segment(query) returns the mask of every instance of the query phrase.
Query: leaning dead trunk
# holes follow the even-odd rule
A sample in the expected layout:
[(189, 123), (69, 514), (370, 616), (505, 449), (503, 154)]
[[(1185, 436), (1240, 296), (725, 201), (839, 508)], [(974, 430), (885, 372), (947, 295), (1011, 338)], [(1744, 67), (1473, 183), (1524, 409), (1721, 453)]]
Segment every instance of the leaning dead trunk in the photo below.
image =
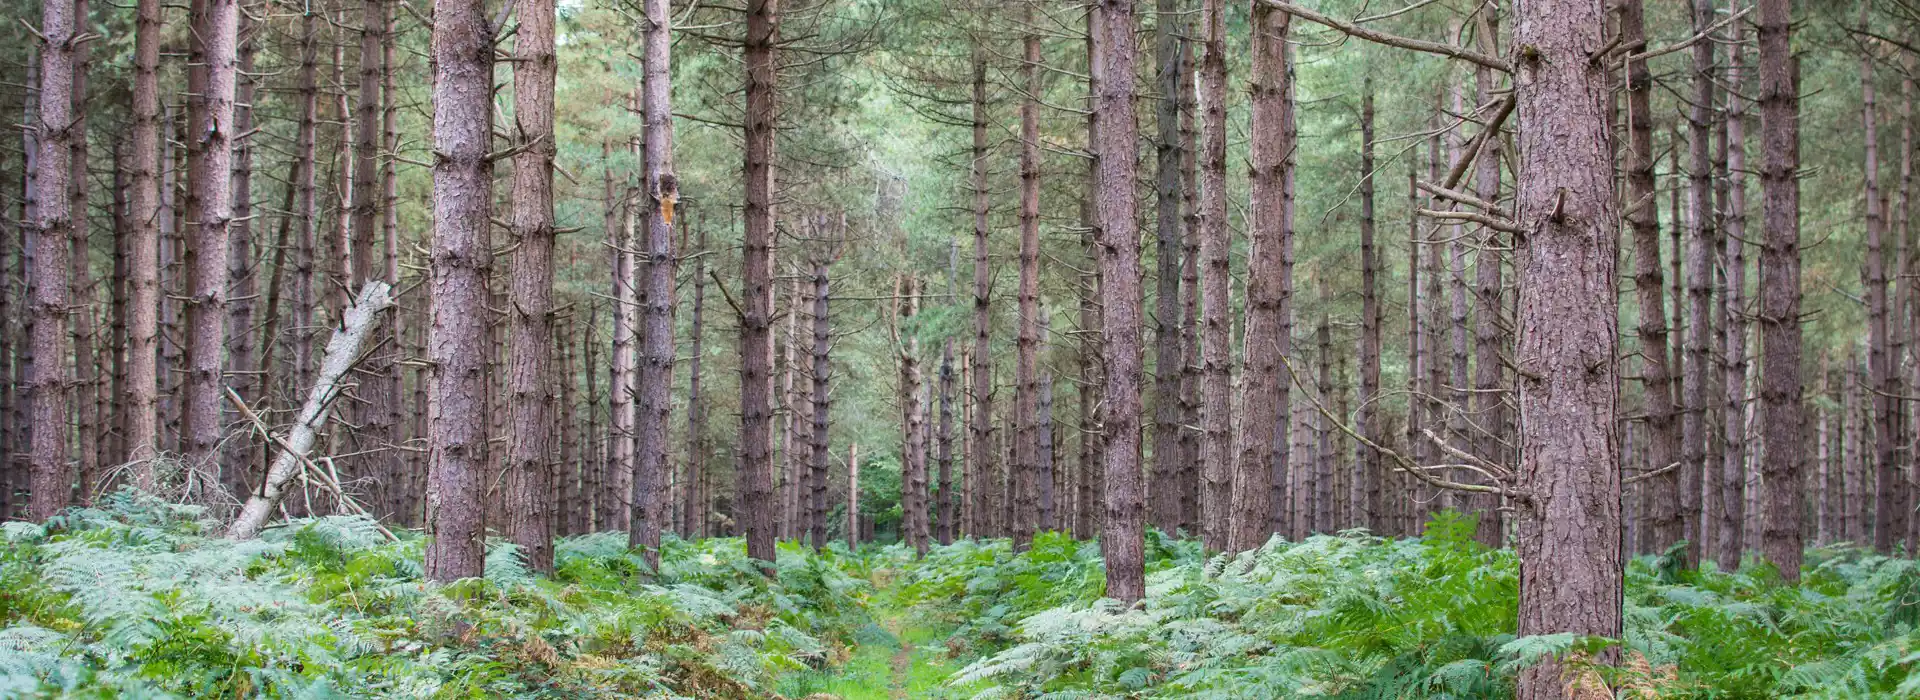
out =
[(332, 412), (334, 402), (346, 388), (342, 380), (357, 362), (379, 316), (392, 302), (390, 286), (379, 280), (365, 285), (352, 306), (345, 311), (342, 327), (328, 343), (316, 381), (285, 437), (270, 437), (280, 449), (261, 484), (249, 497), (225, 536), (230, 539), (240, 540), (255, 537), (277, 508), (290, 482), (301, 475), (309, 461), (307, 456)]

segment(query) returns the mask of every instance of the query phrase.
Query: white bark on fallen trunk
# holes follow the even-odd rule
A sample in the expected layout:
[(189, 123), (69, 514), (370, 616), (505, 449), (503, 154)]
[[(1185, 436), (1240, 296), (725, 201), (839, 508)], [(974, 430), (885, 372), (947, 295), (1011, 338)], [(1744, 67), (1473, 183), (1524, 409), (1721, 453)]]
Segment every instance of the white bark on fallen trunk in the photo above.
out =
[(304, 404), (285, 438), (276, 440), (281, 449), (260, 486), (247, 500), (238, 516), (226, 533), (228, 539), (243, 540), (255, 537), (266, 523), (284, 495), (286, 484), (300, 473), (306, 462), (307, 456), (329, 416), (333, 402), (342, 390), (342, 380), (360, 358), (363, 347), (381, 312), (392, 304), (391, 289), (385, 282), (373, 281), (367, 284), (344, 314), (342, 329), (336, 332), (327, 345), (320, 370)]

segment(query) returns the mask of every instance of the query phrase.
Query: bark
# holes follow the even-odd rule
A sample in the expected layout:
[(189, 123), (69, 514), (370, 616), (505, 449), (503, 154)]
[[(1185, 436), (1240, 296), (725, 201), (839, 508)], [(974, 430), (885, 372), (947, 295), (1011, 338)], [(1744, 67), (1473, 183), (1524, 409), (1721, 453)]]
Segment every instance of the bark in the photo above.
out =
[(317, 302), (314, 284), (318, 251), (317, 231), (318, 219), (316, 142), (318, 121), (318, 17), (309, 12), (302, 20), (298, 85), (299, 103), (299, 120), (296, 130), (295, 206), (292, 215), (297, 227), (295, 263), (292, 276), (294, 308), (290, 325), (294, 330), (292, 342), (292, 378), (297, 386), (310, 386), (314, 367), (312, 350)]
[(1759, 547), (1766, 560), (1774, 565), (1786, 581), (1798, 582), (1803, 551), (1801, 529), (1804, 456), (1797, 443), (1802, 433), (1799, 224), (1799, 194), (1795, 173), (1799, 159), (1798, 134), (1797, 64), (1791, 52), (1791, 4), (1786, 0), (1758, 0), (1759, 89), (1763, 157), (1761, 175), (1764, 237), (1759, 261), (1760, 293), (1759, 328), (1763, 374), (1760, 395), (1765, 434), (1775, 441), (1761, 455), (1762, 522)]
[[(73, 47), (73, 74), (70, 94), (71, 110), (69, 176), (67, 193), (72, 229), (69, 239), (73, 312), (70, 317), (74, 364), (75, 450), (80, 497), (83, 503), (91, 503), (96, 479), (101, 468), (99, 447), (101, 442), (99, 393), (100, 389), (99, 357), (95, 351), (95, 308), (88, 241), (90, 235), (88, 169), (89, 139), (86, 116), (91, 42), (77, 42)], [(83, 29), (89, 26), (89, 0), (73, 0), (76, 27)]]
[[(228, 320), (230, 381), (245, 400), (256, 403), (263, 394), (263, 374), (256, 362), (255, 307), (258, 286), (253, 230), (253, 136), (236, 139), (233, 153), (231, 246), (226, 273), (231, 295)], [(248, 135), (254, 128), (256, 29), (250, 17), (243, 13), (240, 19), (234, 132)], [(247, 490), (252, 449), (248, 440), (231, 440), (224, 447), (222, 485), (232, 494)], [(230, 409), (227, 414), (229, 422), (239, 416)]]
[[(1888, 304), (1885, 262), (1883, 202), (1880, 196), (1877, 117), (1874, 84), (1874, 67), (1871, 53), (1862, 57), (1860, 72), (1864, 151), (1865, 247), (1861, 276), (1867, 310), (1868, 339), (1867, 380), (1872, 388), (1869, 405), (1874, 438), (1873, 461), (1876, 484), (1874, 546), (1881, 553), (1890, 553), (1905, 531), (1903, 502), (1908, 476), (1898, 470), (1894, 461), (1894, 442), (1891, 404), (1885, 392), (1891, 375), (1888, 348)], [(1866, 7), (1862, 5), (1862, 19), (1864, 23)]]
[[(1516, 358), (1522, 453), (1516, 486), (1521, 568), (1518, 632), (1521, 636), (1562, 633), (1619, 637), (1622, 632), (1622, 570), (1619, 457), (1616, 427), (1617, 378), (1613, 375), (1618, 336), (1615, 276), (1619, 211), (1614, 200), (1607, 103), (1611, 98), (1605, 67), (1589, 60), (1605, 44), (1602, 3), (1597, 0), (1554, 0), (1518, 6), (1515, 42), (1538, 53), (1520, 55), (1515, 76), (1518, 141), (1517, 216), (1530, 233), (1516, 241), (1520, 293)], [(1577, 687), (1562, 676), (1562, 665), (1548, 662), (1521, 672), (1516, 696), (1522, 700), (1570, 697)]]
[(707, 537), (706, 501), (701, 485), (705, 483), (707, 455), (704, 396), (702, 392), (702, 362), (704, 354), (704, 312), (706, 281), (705, 253), (707, 249), (707, 232), (703, 215), (698, 237), (695, 266), (691, 276), (693, 282), (689, 361), (689, 380), (687, 398), (688, 434), (687, 480), (694, 487), (687, 490), (682, 506), (688, 537)]
[[(328, 343), (319, 373), (286, 436), (269, 438), (281, 448), (258, 488), (252, 492), (225, 534), (228, 539), (242, 540), (254, 538), (277, 509), (290, 482), (299, 477), (311, 465), (308, 456), (334, 409), (335, 401), (345, 389), (345, 377), (355, 366), (380, 314), (392, 303), (391, 288), (382, 281), (373, 281), (364, 286), (352, 306), (344, 310), (342, 326)], [(429, 545), (431, 552), (438, 539)]]
[(157, 75), (162, 27), (160, 0), (138, 0), (136, 7), (129, 205), (130, 235), (127, 244), (129, 305), (126, 354), (127, 391), (125, 398), (127, 461), (139, 464), (134, 470), (135, 485), (150, 491), (154, 484), (151, 459), (159, 453), (158, 391), (161, 385), (157, 362), (160, 300), (158, 254), (161, 216), (159, 183), (160, 159), (160, 104)]
[[(524, 0), (515, 6), (519, 21), (514, 42), (513, 87), (514, 106), (512, 138), (517, 149), (512, 165), (512, 231), (516, 240), (510, 256), (510, 306), (507, 312), (511, 362), (507, 374), (507, 440), (508, 534), (531, 570), (548, 574), (552, 569), (550, 429), (555, 407), (551, 354), (555, 232), (553, 211), (554, 97), (557, 63), (555, 52), (555, 7), (550, 0)], [(367, 275), (372, 253), (358, 250), (371, 244), (356, 237), (355, 275)], [(371, 211), (363, 214), (356, 204), (356, 223), (372, 224)], [(361, 134), (370, 133), (372, 124), (362, 124)], [(371, 139), (363, 135), (360, 143), (371, 147)], [(370, 78), (363, 66), (362, 83)], [(363, 85), (362, 100), (371, 92)], [(363, 39), (363, 56), (369, 47)], [(362, 104), (363, 115), (372, 116)], [(356, 184), (356, 200), (362, 187)]]
[[(1710, 40), (1696, 42), (1692, 48), (1692, 104), (1688, 113), (1689, 133), (1688, 223), (1685, 246), (1685, 276), (1687, 308), (1686, 361), (1683, 367), (1682, 386), (1681, 459), (1687, 482), (1703, 485), (1694, 500), (1702, 506), (1694, 516), (1699, 528), (1690, 534), (1688, 562), (1697, 562), (1710, 544), (1709, 534), (1718, 527), (1718, 488), (1706, 489), (1719, 480), (1706, 478), (1706, 433), (1704, 429), (1707, 407), (1707, 384), (1711, 367), (1711, 258), (1718, 233), (1712, 197), (1713, 159), (1711, 145), (1716, 97), (1713, 70), (1717, 43)], [(1696, 33), (1708, 31), (1716, 20), (1714, 0), (1693, 0), (1693, 25)]]
[[(1729, 64), (1724, 77), (1727, 95), (1725, 140), (1727, 147), (1725, 170), (1729, 182), (1724, 224), (1726, 229), (1722, 264), (1726, 272), (1726, 291), (1723, 298), (1725, 325), (1722, 342), (1724, 356), (1721, 439), (1724, 446), (1720, 465), (1723, 508), (1715, 546), (1715, 558), (1723, 570), (1736, 569), (1745, 546), (1747, 442), (1745, 427), (1747, 358), (1746, 259), (1746, 176), (1745, 117), (1747, 106), (1743, 93), (1745, 70), (1744, 23), (1736, 22), (1729, 25)], [(1735, 12), (1743, 0), (1731, 0), (1730, 9)]]
[(973, 296), (974, 336), (971, 392), (974, 408), (971, 427), (972, 454), (978, 461), (967, 465), (969, 472), (975, 475), (974, 506), (976, 536), (996, 534), (992, 525), (990, 476), (997, 473), (993, 410), (991, 346), (992, 313), (991, 284), (988, 249), (989, 212), (986, 82), (985, 48), (975, 47), (972, 92), (972, 160), (971, 183), (973, 188), (974, 252)]
[[(1647, 446), (1653, 470), (1678, 462), (1682, 426), (1676, 418), (1666, 313), (1652, 133), (1651, 76), (1644, 59), (1627, 65), (1627, 171), (1624, 201), (1638, 208), (1627, 213), (1634, 243), (1634, 282), (1638, 303), (1638, 337), (1642, 367), (1646, 420), (1649, 432)], [(1686, 537), (1682, 527), (1680, 474), (1674, 470), (1648, 480), (1653, 498), (1651, 515), (1652, 550), (1661, 551)], [(1645, 39), (1642, 1), (1628, 0), (1620, 5), (1620, 29), (1623, 42), (1637, 42)]]
[(1840, 468), (1843, 474), (1843, 493), (1852, 506), (1846, 508), (1844, 529), (1851, 538), (1866, 534), (1873, 522), (1867, 501), (1867, 471), (1864, 464), (1862, 446), (1863, 411), (1860, 390), (1863, 384), (1857, 351), (1850, 351), (1845, 366), (1842, 371), (1840, 413)]
[(596, 358), (598, 306), (589, 305), (588, 322), (582, 330), (581, 347), (584, 354), (582, 372), (586, 383), (584, 396), (587, 416), (586, 434), (596, 447), (585, 456), (582, 478), (582, 507), (588, 511), (585, 517), (587, 533), (601, 531), (609, 526), (604, 509), (606, 491), (603, 487), (604, 477), (608, 463), (607, 455), (608, 441), (599, 428), (598, 413), (594, 408), (599, 405)]
[(642, 314), (642, 360), (639, 379), (633, 504), (630, 545), (643, 548), (649, 565), (658, 567), (661, 531), (669, 517), (658, 492), (670, 472), (668, 428), (671, 417), (671, 388), (676, 354), (672, 314), (676, 304), (674, 282), (676, 259), (673, 241), (675, 208), (679, 194), (674, 164), (670, 74), (671, 10), (667, 0), (650, 0), (646, 3), (643, 33), (645, 82), (642, 102), (645, 121), (645, 195), (640, 203), (646, 213), (645, 273)]
[(631, 527), (631, 490), (634, 467), (635, 388), (637, 328), (639, 301), (636, 255), (632, 251), (637, 248), (627, 196), (617, 193), (611, 162), (610, 147), (603, 143), (603, 193), (608, 204), (603, 220), (612, 257), (612, 345), (608, 360), (608, 407), (607, 459), (603, 469), (602, 490), (596, 494), (600, 529)]
[[(1425, 351), (1426, 333), (1422, 313), (1422, 288), (1420, 255), (1421, 239), (1419, 219), (1410, 213), (1420, 208), (1416, 158), (1409, 158), (1408, 167), (1408, 266), (1407, 310), (1408, 314), (1407, 373), (1408, 414), (1404, 440), (1417, 464), (1428, 464), (1429, 443), (1420, 432), (1425, 428), (1427, 402), (1421, 398), (1422, 377), (1427, 364)], [(1398, 510), (1410, 513), (1401, 517), (1397, 534), (1412, 534), (1414, 527), (1411, 516), (1412, 500), (1404, 497), (1411, 491), (1405, 487), (1410, 479), (1396, 472), (1393, 479), (1401, 488), (1395, 488), (1404, 496), (1395, 500)]]
[(857, 548), (860, 537), (860, 499), (858, 446), (856, 442), (849, 445), (848, 460), (849, 482), (845, 529), (849, 549)]
[(1179, 523), (1179, 473), (1184, 461), (1177, 446), (1180, 435), (1179, 382), (1185, 366), (1179, 332), (1180, 258), (1180, 169), (1185, 148), (1179, 129), (1182, 96), (1181, 77), (1184, 71), (1179, 43), (1181, 0), (1156, 0), (1154, 35), (1158, 93), (1156, 120), (1156, 286), (1154, 322), (1153, 455), (1152, 521), (1165, 532), (1175, 532)]
[[(828, 464), (830, 456), (830, 413), (832, 401), (830, 391), (830, 284), (828, 264), (824, 261), (816, 260), (813, 267), (812, 351), (811, 392), (812, 407), (811, 454), (809, 480), (809, 539), (817, 551), (825, 549), (827, 538), (827, 498)], [(943, 428), (942, 484), (944, 488), (948, 467)], [(948, 376), (943, 367), (943, 383)], [(943, 414), (943, 420), (951, 417)], [(943, 526), (947, 523), (943, 514)]]
[(1291, 349), (1291, 287), (1293, 192), (1292, 153), (1295, 141), (1289, 62), (1286, 45), (1291, 16), (1262, 3), (1254, 8), (1253, 27), (1252, 110), (1250, 238), (1242, 406), (1242, 442), (1233, 485), (1233, 531), (1228, 548), (1241, 552), (1264, 545), (1269, 533), (1284, 531), (1290, 429), (1290, 387), (1281, 366)]
[(1135, 56), (1133, 44), (1134, 16), (1131, 2), (1101, 0), (1094, 5), (1095, 73), (1102, 77), (1092, 106), (1099, 128), (1092, 141), (1096, 171), (1094, 197), (1103, 299), (1101, 322), (1106, 367), (1102, 377), (1107, 435), (1103, 456), (1105, 516), (1101, 542), (1107, 576), (1107, 596), (1128, 605), (1144, 596), (1144, 509), (1140, 454), (1140, 381), (1142, 358), (1138, 329), (1141, 324), (1140, 256), (1138, 238), (1133, 234), (1137, 211), (1133, 185), (1137, 170), (1136, 127), (1133, 107)]
[[(1478, 425), (1476, 455), (1493, 464), (1511, 464), (1505, 445), (1512, 444), (1508, 421), (1504, 354), (1507, 346), (1506, 325), (1502, 318), (1507, 306), (1503, 291), (1502, 249), (1509, 246), (1499, 231), (1490, 227), (1481, 229), (1483, 238), (1476, 251), (1474, 284), (1478, 311), (1474, 330), (1475, 366), (1473, 416)], [(1483, 201), (1497, 203), (1501, 200), (1504, 139), (1492, 138), (1483, 141), (1474, 163), (1474, 192)], [(1482, 496), (1480, 531), (1483, 542), (1496, 548), (1505, 542), (1505, 504), (1498, 497)], [(1498, 52), (1498, 9), (1491, 5), (1481, 8), (1482, 23), (1477, 33), (1483, 52)], [(1476, 100), (1483, 105), (1496, 100), (1500, 77), (1486, 66), (1475, 66)]]
[[(1311, 532), (1331, 532), (1337, 529), (1334, 520), (1334, 459), (1332, 429), (1323, 416), (1315, 412), (1309, 414), (1313, 428), (1314, 448)], [(1330, 287), (1323, 276), (1321, 284), (1321, 301), (1323, 310), (1315, 329), (1316, 355), (1316, 393), (1314, 400), (1323, 406), (1331, 406), (1333, 390), (1331, 322), (1325, 309), (1332, 304)]]
[(71, 503), (73, 472), (69, 457), (68, 421), (71, 409), (70, 376), (67, 365), (67, 317), (70, 312), (69, 251), (74, 228), (68, 195), (71, 155), (72, 94), (77, 26), (72, 0), (43, 0), (40, 33), (37, 112), (30, 111), (30, 124), (35, 134), (31, 172), (30, 232), (33, 260), (30, 267), (28, 310), (33, 325), (29, 341), (35, 358), (26, 385), (30, 407), (29, 519), (46, 520)]
[(187, 324), (186, 378), (183, 390), (182, 454), (191, 466), (213, 467), (215, 450), (223, 434), (222, 416), (228, 291), (226, 271), (232, 213), (232, 161), (237, 61), (238, 0), (197, 0), (204, 14), (196, 23), (196, 34), (204, 46), (206, 80), (196, 121), (191, 125), (189, 142), (199, 146), (190, 152), (190, 181), (198, 214), (191, 215), (194, 231), (188, 257), (188, 293), (185, 305)]
[(1358, 430), (1365, 440), (1355, 445), (1355, 501), (1359, 510), (1355, 524), (1382, 534), (1390, 533), (1381, 508), (1381, 454), (1366, 443), (1385, 444), (1386, 436), (1381, 430), (1376, 402), (1381, 390), (1381, 314), (1378, 284), (1380, 254), (1375, 241), (1375, 151), (1373, 83), (1369, 76), (1364, 81), (1361, 116), (1362, 143), (1359, 192), (1361, 217), (1359, 224), (1362, 265), (1362, 314), (1361, 326)]
[[(944, 345), (939, 373), (939, 420), (937, 432), (937, 444), (938, 480), (935, 504), (938, 521), (937, 539), (943, 545), (951, 544), (956, 536), (954, 497), (952, 492), (953, 440), (953, 393), (954, 389), (953, 342), (949, 338)], [(817, 332), (816, 343), (820, 339)]]
[(770, 569), (775, 554), (771, 472), (772, 333), (771, 329), (774, 198), (773, 147), (779, 0), (749, 0), (743, 58), (747, 73), (745, 103), (745, 234), (743, 264), (744, 311), (740, 333), (742, 432), (740, 438), (742, 456), (736, 512), (743, 517), (749, 556)]
[[(1180, 415), (1179, 448), (1182, 464), (1178, 472), (1180, 495), (1180, 526), (1189, 537), (1200, 537), (1201, 441), (1201, 419), (1200, 271), (1201, 222), (1199, 208), (1199, 195), (1197, 106), (1191, 97), (1182, 99), (1180, 119), (1183, 241), (1180, 294), (1180, 338), (1182, 365), (1180, 381)], [(1179, 89), (1190, 96), (1198, 90), (1193, 43), (1189, 26), (1183, 29), (1180, 45), (1182, 69)]]
[(442, 582), (477, 576), (483, 572), (485, 470), (489, 455), (488, 396), (489, 320), (486, 305), (492, 258), (490, 239), (493, 165), (488, 156), (492, 123), (493, 38), (484, 3), (477, 0), (435, 0), (431, 45), (434, 70), (433, 131), (434, 136), (433, 197), (434, 231), (431, 254), (432, 321), (427, 342), (429, 420), (426, 579)]

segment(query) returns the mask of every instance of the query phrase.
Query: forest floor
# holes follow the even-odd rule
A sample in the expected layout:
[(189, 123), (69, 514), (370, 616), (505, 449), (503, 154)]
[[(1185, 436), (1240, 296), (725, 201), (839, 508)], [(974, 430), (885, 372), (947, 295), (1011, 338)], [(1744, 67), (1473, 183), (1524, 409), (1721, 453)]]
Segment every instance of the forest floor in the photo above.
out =
[(946, 687), (945, 681), (966, 664), (964, 660), (953, 658), (943, 641), (954, 631), (949, 626), (930, 624), (894, 599), (892, 589), (880, 588), (869, 609), (874, 621), (855, 633), (855, 643), (847, 660), (827, 669), (797, 671), (781, 679), (778, 689), (783, 697), (819, 700), (872, 700), (969, 698), (979, 689)]

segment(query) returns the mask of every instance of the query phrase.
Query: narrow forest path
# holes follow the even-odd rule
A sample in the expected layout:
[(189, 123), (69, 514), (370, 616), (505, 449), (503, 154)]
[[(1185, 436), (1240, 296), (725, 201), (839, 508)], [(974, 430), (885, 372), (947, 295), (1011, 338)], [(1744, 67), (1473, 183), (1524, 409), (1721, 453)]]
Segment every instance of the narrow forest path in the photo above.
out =
[(783, 680), (779, 689), (784, 697), (811, 700), (853, 700), (944, 699), (973, 697), (979, 688), (948, 688), (946, 680), (966, 665), (967, 660), (948, 657), (944, 641), (951, 630), (944, 625), (932, 624), (895, 600), (883, 587), (870, 602), (871, 623), (854, 634), (854, 646), (848, 658), (831, 669), (796, 673)]

